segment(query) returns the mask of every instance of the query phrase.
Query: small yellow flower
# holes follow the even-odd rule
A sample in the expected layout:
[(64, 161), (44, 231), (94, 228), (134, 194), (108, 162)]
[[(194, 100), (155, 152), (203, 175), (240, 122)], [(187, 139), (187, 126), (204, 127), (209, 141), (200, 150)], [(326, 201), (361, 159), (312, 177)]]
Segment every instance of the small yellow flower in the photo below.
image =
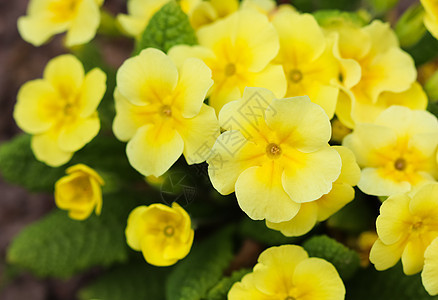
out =
[(438, 39), (438, 5), (437, 1), (431, 0), (421, 0), (421, 2), (424, 8), (426, 13), (424, 19), (424, 23), (426, 27), (433, 36)]
[(343, 145), (351, 149), (356, 156), (358, 164), (362, 168), (362, 172), (358, 187), (365, 193), (378, 196), (387, 196), (398, 193), (408, 192), (419, 187), (424, 184), (435, 180), (437, 173), (436, 153), (438, 142), (438, 122), (435, 116), (426, 111), (414, 110), (400, 106), (392, 106), (381, 113), (373, 123), (359, 123), (353, 132), (344, 138)]
[(307, 253), (302, 247), (293, 245), (285, 245), (277, 247), (272, 247), (261, 253), (252, 273), (245, 275), (240, 282), (235, 283), (230, 290), (228, 294), (228, 300), (240, 300), (244, 299), (259, 300), (277, 299), (286, 300), (314, 299), (323, 300), (343, 300), (345, 296), (345, 288), (341, 279), (334, 266), (323, 259), (313, 257), (309, 258)]
[(129, 215), (125, 232), (128, 245), (134, 250), (142, 252), (146, 261), (150, 264), (157, 266), (169, 266), (174, 264), (179, 260), (185, 257), (190, 251), (193, 241), (194, 235), (194, 231), (191, 227), (191, 220), (188, 214), (181, 206), (174, 202), (171, 207), (161, 204), (153, 204), (149, 206), (140, 206), (134, 209)]
[(121, 141), (129, 141), (127, 145), (127, 156), (132, 166), (145, 176), (153, 175), (158, 177), (168, 170), (183, 153), (189, 164), (199, 163), (205, 161), (207, 157), (205, 150), (209, 151), (219, 133), (219, 125), (213, 108), (203, 104), (204, 99), (208, 90), (213, 83), (210, 70), (201, 60), (194, 58), (187, 59), (177, 68), (172, 60), (162, 52), (156, 49), (150, 48), (142, 51), (138, 56), (126, 60), (117, 73), (117, 88), (115, 92), (116, 108), (116, 115), (113, 126), (114, 133)]
[(423, 284), (425, 288), (431, 296), (438, 295), (438, 238), (436, 238), (425, 251), (425, 260), (424, 267), (423, 271), (421, 275)]
[(243, 211), (251, 218), (257, 220), (263, 219), (276, 223), (290, 220), (297, 214), (302, 203), (314, 201), (331, 190), (333, 182), (339, 177), (341, 170), (341, 159), (337, 151), (328, 145), (331, 133), (330, 121), (323, 109), (310, 101), (308, 97), (298, 97), (282, 99), (276, 99), (273, 93), (268, 90), (260, 88), (246, 88), (242, 99), (231, 102), (224, 106), (219, 115), (220, 126), (227, 130), (217, 140), (212, 150), (212, 154), (207, 161), (209, 165), (208, 170), (213, 186), (222, 194), (229, 194), (235, 191), (238, 202)]
[(99, 69), (94, 69), (85, 75), (81, 62), (72, 55), (63, 55), (50, 60), (45, 69), (43, 79), (32, 80), (24, 84), (19, 91), (14, 112), (14, 119), (22, 130), (32, 135), (31, 147), (37, 159), (51, 166), (59, 166), (69, 161), (74, 153), (94, 138), (100, 130), (100, 121), (96, 110), (106, 90), (106, 74)]
[[(120, 25), (125, 32), (130, 36), (137, 38), (139, 38), (147, 26), (150, 20), (156, 12), (160, 10), (163, 6), (173, 0), (129, 0), (127, 3), (127, 8), (128, 14), (120, 14), (117, 16), (117, 20)], [(191, 12), (196, 6), (203, 2), (202, 0), (178, 0), (182, 10), (187, 14)]]
[(286, 80), (281, 66), (270, 64), (271, 60), (277, 55), (279, 48), (278, 36), (273, 26), (265, 15), (252, 9), (246, 9), (235, 12), (223, 19), (201, 28), (196, 32), (200, 46), (191, 46), (182, 45), (173, 47), (169, 52), (169, 56), (182, 58), (195, 57), (202, 59), (212, 71), (214, 84), (209, 93), (209, 104), (219, 112), (223, 105), (242, 96), (243, 91), (246, 86), (252, 86), (268, 88), (278, 97), (282, 97), (286, 90)]
[(239, 0), (206, 0), (202, 1), (195, 6), (189, 15), (191, 24), (194, 29), (198, 29), (203, 26), (212, 23), (217, 20), (221, 19), (238, 10), (239, 6)]
[(334, 115), (339, 91), (339, 82), (340, 68), (339, 63), (332, 53), (332, 43), (325, 38), (323, 30), (312, 15), (308, 14), (300, 14), (291, 10), (287, 10), (275, 15), (272, 22), (278, 32), (280, 40), (280, 50), (273, 62), (282, 65), (284, 70), (288, 85), (287, 91), (285, 97), (302, 96), (307, 95), (315, 103), (321, 106), (326, 112), (331, 119)]
[(427, 98), (421, 86), (415, 82), (416, 76), (416, 71), (413, 59), (407, 53), (400, 49), (397, 37), (388, 24), (377, 20), (364, 27), (360, 27), (350, 22), (337, 22), (326, 28), (329, 35), (335, 36), (334, 53), (341, 63), (342, 77), (342, 83), (336, 111), (338, 117), (347, 127), (354, 128), (355, 124), (361, 122), (372, 122), (384, 110), (392, 105), (400, 105), (415, 109), (425, 109), (427, 105)]
[(419, 272), (423, 269), (425, 252), (426, 248), (438, 237), (438, 183), (432, 183), (424, 186), (411, 196), (408, 194), (398, 194), (390, 197), (384, 201), (380, 209), (380, 214), (376, 222), (377, 232), (379, 237), (371, 249), (370, 260), (375, 266), (376, 270), (385, 270), (395, 265), (401, 257), (404, 273), (408, 275), (414, 274)]
[(101, 186), (105, 184), (100, 175), (95, 171), (87, 166), (82, 164), (78, 164), (70, 167), (65, 171), (67, 175), (58, 180), (55, 185), (55, 202), (59, 209), (67, 210), (70, 218), (78, 220), (83, 220), (89, 217), (94, 209), (97, 215), (100, 215), (102, 207), (102, 195)]
[(23, 39), (35, 46), (40, 46), (56, 34), (67, 31), (66, 44), (68, 47), (89, 42), (94, 37), (100, 22), (100, 7), (105, 0), (31, 0), (28, 7), (27, 16), (20, 17), (18, 20), (18, 29)]
[(320, 198), (312, 202), (302, 203), (299, 211), (291, 220), (283, 222), (277, 223), (266, 221), (266, 226), (272, 229), (281, 231), (286, 236), (299, 236), (308, 233), (317, 223), (325, 220), (335, 213), (352, 200), (354, 199), (354, 191), (353, 187), (358, 183), (360, 176), (360, 170), (356, 162), (354, 154), (348, 148), (338, 146), (333, 147), (340, 155), (342, 162), (341, 172), (338, 179), (334, 182), (331, 191)]

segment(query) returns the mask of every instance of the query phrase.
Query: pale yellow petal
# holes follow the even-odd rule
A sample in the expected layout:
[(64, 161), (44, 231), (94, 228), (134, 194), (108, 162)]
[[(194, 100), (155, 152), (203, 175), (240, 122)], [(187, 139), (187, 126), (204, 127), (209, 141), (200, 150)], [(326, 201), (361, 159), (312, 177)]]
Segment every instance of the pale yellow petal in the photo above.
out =
[(119, 69), (117, 73), (117, 85), (119, 92), (131, 102), (137, 105), (144, 105), (148, 103), (152, 103), (163, 102), (164, 99), (169, 98), (177, 84), (178, 78), (178, 71), (171, 59), (162, 52), (154, 48), (149, 48), (142, 51), (139, 55), (126, 60)]
[(398, 39), (395, 33), (391, 28), (390, 23), (384, 23), (379, 20), (375, 20), (370, 24), (363, 28), (364, 32), (368, 34), (371, 39), (372, 46), (368, 55), (374, 55), (385, 52), (393, 48), (398, 48), (399, 46)]
[(323, 259), (312, 257), (298, 264), (293, 274), (293, 280), (294, 284), (297, 288), (297, 292), (299, 299), (308, 300), (318, 299), (319, 300), (344, 300), (346, 291), (344, 285), (338, 273), (333, 265)]
[(269, 111), (266, 111), (266, 124), (279, 135), (280, 140), (297, 149), (303, 152), (312, 152), (320, 149), (327, 144), (331, 136), (331, 124), (324, 110), (319, 106), (311, 102), (306, 95), (301, 97), (297, 97), (281, 99), (272, 101)]
[(354, 128), (355, 122), (353, 119), (352, 112), (354, 95), (349, 91), (341, 89), (338, 96), (338, 99), (335, 111), (338, 119), (347, 127), (350, 128)]
[(204, 154), (209, 153), (220, 133), (218, 121), (214, 109), (204, 104), (203, 103), (200, 112), (194, 118), (177, 120), (178, 124), (177, 129), (184, 142), (184, 148), (183, 153), (188, 164), (200, 163), (204, 161), (209, 157)]
[(17, 24), (19, 33), (24, 40), (36, 46), (40, 46), (49, 40), (54, 35), (62, 32), (67, 30), (68, 26), (67, 22), (59, 23), (51, 22), (49, 18), (45, 15), (37, 15), (33, 16), (28, 16), (20, 17)]
[(264, 69), (259, 72), (249, 74), (248, 81), (246, 86), (258, 87), (265, 88), (269, 90), (278, 98), (282, 98), (286, 94), (287, 86), (287, 82), (281, 65), (268, 64)]
[(412, 84), (409, 89), (399, 93), (383, 92), (379, 97), (376, 105), (381, 106), (384, 108), (390, 107), (392, 105), (399, 105), (407, 107), (411, 109), (425, 110), (427, 106), (428, 101), (427, 96), (422, 87), (419, 83), (415, 81)]
[(240, 207), (249, 217), (255, 220), (260, 220), (265, 219), (272, 222), (281, 222), (289, 220), (295, 216), (298, 212), (300, 205), (292, 200), (285, 191), (282, 184), (281, 179), (282, 170), (274, 161), (268, 162), (262, 166), (256, 166), (245, 170), (238, 178), (235, 185), (236, 191), (236, 196)]
[(214, 53), (211, 49), (201, 46), (177, 45), (168, 50), (168, 55), (176, 65), (178, 69), (181, 69), (185, 62), (189, 58), (197, 58), (202, 60), (209, 66), (213, 60), (216, 60), (216, 57)]
[(52, 59), (48, 63), (44, 71), (44, 79), (51, 83), (56, 90), (63, 96), (71, 96), (76, 94), (79, 90), (83, 82), (84, 78), (84, 69), (80, 61), (74, 56), (70, 54), (65, 54)]
[(404, 248), (402, 244), (398, 243), (391, 245), (387, 245), (383, 244), (381, 240), (377, 238), (377, 240), (374, 244), (371, 249), (370, 256), (370, 260), (378, 271), (382, 271), (392, 267), (398, 262), (401, 257)]
[(130, 164), (139, 172), (146, 176), (153, 175), (157, 177), (160, 176), (170, 168), (182, 154), (184, 146), (184, 142), (178, 132), (172, 128), (166, 123), (162, 124), (152, 125), (146, 125), (138, 130), (130, 141), (128, 142), (126, 151)]
[(241, 281), (234, 283), (228, 293), (228, 298), (226, 299), (233, 300), (249, 299), (254, 300), (274, 300), (273, 296), (269, 296), (259, 291), (255, 285), (253, 277), (254, 277), (251, 272), (243, 277)]
[(211, 152), (207, 149), (200, 149), (199, 155), (208, 157), (207, 163), (209, 164), (208, 171), (210, 179), (215, 189), (222, 194), (226, 195), (234, 192), (237, 179), (243, 171), (253, 166), (261, 165), (264, 160), (265, 150), (259, 147), (252, 142), (246, 140), (240, 131), (235, 130), (231, 130), (225, 132), (218, 137)]
[(406, 181), (397, 181), (397, 179), (391, 177), (386, 175), (385, 171), (380, 169), (374, 168), (366, 168), (362, 170), (360, 181), (357, 186), (363, 192), (370, 195), (381, 196), (388, 196), (390, 195), (408, 192), (411, 188), (411, 184)]
[(95, 68), (86, 74), (81, 89), (78, 100), (81, 106), (81, 110), (80, 117), (86, 118), (95, 112), (103, 97), (105, 93), (106, 89), (106, 75), (101, 69)]
[(17, 102), (15, 106), (13, 115), (16, 122), (20, 128), (28, 133), (35, 134), (42, 133), (48, 130), (55, 121), (56, 115), (56, 108), (57, 96), (56, 92), (50, 84), (43, 80), (33, 80), (24, 84), (20, 89), (17, 96)]
[(423, 271), (421, 275), (423, 284), (428, 293), (433, 296), (438, 294), (438, 237), (430, 245), (427, 249), (425, 253), (425, 258)]
[(98, 27), (100, 23), (100, 9), (95, 0), (82, 0), (79, 5), (77, 9), (76, 16), (72, 21), (68, 30), (66, 37), (66, 46), (69, 47), (76, 45), (84, 44), (90, 41), (95, 35)]
[(342, 183), (347, 183), (352, 186), (356, 186), (359, 181), (361, 174), (360, 169), (356, 161), (356, 158), (353, 152), (349, 148), (342, 146), (334, 146), (333, 148), (339, 153), (342, 161), (341, 173), (337, 181), (337, 182)]
[(58, 142), (59, 148), (67, 152), (74, 152), (78, 150), (93, 139), (98, 133), (100, 129), (100, 121), (97, 112), (87, 118), (81, 118), (71, 123), (65, 124), (60, 131)]
[(297, 153), (288, 158), (288, 164), (283, 174), (282, 179), (283, 187), (292, 200), (298, 203), (314, 201), (331, 190), (333, 182), (339, 177), (341, 169), (341, 158), (336, 150), (327, 146), (316, 152), (295, 156)]
[(167, 259), (163, 256), (163, 252), (166, 248), (166, 239), (161, 236), (153, 234), (145, 234), (141, 240), (141, 250), (146, 261), (147, 262), (155, 266), (169, 266), (175, 264), (178, 260), (177, 258), (173, 258)]
[(353, 188), (349, 185), (345, 183), (334, 183), (329, 193), (322, 196), (322, 197), (315, 201), (315, 203), (318, 207), (318, 215), (317, 220), (322, 222), (338, 211), (348, 203), (354, 199), (355, 192)]
[(438, 213), (438, 183), (432, 183), (424, 186), (420, 189), (415, 194), (409, 204), (409, 209), (412, 214), (424, 218), (437, 219)]
[(403, 270), (406, 275), (411, 275), (415, 274), (419, 272), (423, 269), (424, 261), (424, 254), (426, 249), (429, 244), (419, 238), (415, 238), (408, 241), (402, 254), (402, 258)]
[(194, 58), (188, 58), (183, 64), (179, 74), (179, 80), (175, 92), (174, 101), (172, 105), (179, 109), (184, 118), (191, 118), (196, 116), (199, 112), (209, 89), (213, 85), (213, 81), (211, 78), (211, 70), (200, 59)]
[(73, 155), (73, 152), (67, 152), (60, 149), (58, 141), (58, 135), (50, 131), (48, 132), (32, 136), (31, 147), (34, 154), (37, 159), (45, 163), (50, 166), (55, 167), (60, 166), (66, 163), (70, 160)]
[(318, 205), (314, 202), (302, 203), (299, 212), (291, 220), (283, 222), (278, 223), (274, 223), (267, 221), (266, 222), (267, 227), (276, 230), (281, 231), (282, 234), (286, 236), (299, 236), (303, 235), (307, 233), (315, 226), (317, 220), (318, 210)]

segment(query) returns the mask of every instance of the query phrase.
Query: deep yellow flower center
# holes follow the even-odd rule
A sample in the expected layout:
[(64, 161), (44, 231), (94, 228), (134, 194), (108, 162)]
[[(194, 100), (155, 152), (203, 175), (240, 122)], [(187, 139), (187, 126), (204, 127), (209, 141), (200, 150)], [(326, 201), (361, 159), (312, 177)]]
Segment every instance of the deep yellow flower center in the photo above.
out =
[(394, 163), (394, 168), (397, 170), (402, 171), (406, 168), (407, 164), (406, 160), (402, 158), (398, 158)]
[(416, 222), (411, 225), (411, 229), (414, 231), (418, 231), (423, 227), (423, 223), (422, 221), (418, 221)]
[(269, 157), (275, 159), (273, 158), (277, 158), (281, 155), (282, 151), (280, 147), (277, 144), (273, 143), (269, 143), (266, 148), (266, 152), (268, 156)]
[(62, 22), (63, 21), (67, 21), (72, 18), (77, 9), (78, 5), (80, 1), (76, 0), (59, 0), (57, 1), (52, 1), (49, 5), (48, 9), (53, 15), (53, 20), (56, 21)]
[(234, 75), (236, 72), (236, 68), (235, 64), (231, 63), (228, 63), (225, 68), (225, 75), (229, 77), (230, 76)]
[(289, 79), (294, 82), (297, 83), (301, 81), (303, 77), (303, 74), (301, 73), (302, 72), (296, 69), (294, 69), (289, 72)]
[(172, 237), (174, 235), (175, 231), (174, 227), (169, 225), (165, 227), (164, 230), (164, 235), (168, 237)]
[(284, 299), (287, 300), (297, 300), (295, 298), (291, 296), (288, 296)]
[(171, 117), (172, 115), (172, 111), (170, 106), (166, 105), (164, 105), (161, 109), (161, 115), (164, 117)]

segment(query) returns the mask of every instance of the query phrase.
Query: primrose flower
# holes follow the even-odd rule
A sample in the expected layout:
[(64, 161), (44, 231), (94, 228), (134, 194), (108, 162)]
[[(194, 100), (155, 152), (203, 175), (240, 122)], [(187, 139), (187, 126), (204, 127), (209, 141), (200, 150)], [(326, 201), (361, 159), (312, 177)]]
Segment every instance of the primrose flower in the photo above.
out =
[(149, 206), (140, 206), (134, 209), (129, 215), (125, 232), (127, 243), (132, 249), (142, 252), (145, 259), (148, 263), (157, 266), (169, 266), (174, 264), (179, 260), (185, 257), (190, 251), (193, 241), (194, 235), (194, 231), (191, 227), (191, 220), (188, 214), (181, 206), (174, 202), (171, 207), (161, 204), (153, 204)]
[(58, 180), (55, 185), (55, 202), (58, 208), (65, 210), (68, 210), (68, 214), (70, 218), (78, 220), (83, 220), (89, 217), (94, 209), (97, 215), (100, 215), (102, 207), (102, 195), (101, 186), (104, 185), (104, 181), (98, 173), (89, 167), (83, 164), (78, 164), (70, 167), (65, 171), (67, 175)]
[(325, 27), (326, 32), (333, 34), (336, 39), (333, 50), (341, 65), (342, 83), (340, 87), (342, 91), (339, 96), (336, 113), (341, 122), (352, 129), (355, 124), (361, 122), (372, 122), (384, 110), (392, 105), (400, 105), (415, 109), (425, 109), (427, 105), (427, 98), (421, 86), (415, 82), (416, 76), (416, 71), (413, 59), (407, 53), (400, 49), (396, 34), (391, 30), (390, 25), (377, 20), (364, 27), (349, 22), (333, 23), (332, 26)]
[[(391, 196), (382, 203), (380, 210), (380, 214), (376, 222), (377, 232), (379, 237), (372, 247), (370, 254), (370, 260), (375, 266), (376, 270), (385, 270), (395, 265), (401, 257), (404, 273), (408, 275), (414, 274), (419, 272), (423, 269), (425, 253), (427, 248), (438, 235), (438, 183), (433, 183), (424, 186), (411, 196), (408, 194), (399, 194)], [(426, 282), (428, 275), (433, 276), (428, 266), (426, 274)], [(432, 266), (434, 258), (432, 258)]]
[(256, 300), (281, 299), (288, 300), (312, 299), (325, 300), (343, 300), (345, 296), (345, 288), (341, 279), (334, 266), (330, 263), (323, 259), (314, 257), (309, 258), (307, 253), (302, 247), (294, 245), (281, 245), (283, 246), (269, 248), (260, 254), (258, 261), (252, 272), (244, 276), (241, 281), (234, 284), (228, 294), (228, 300), (235, 300), (247, 299)]
[(216, 138), (219, 134), (219, 125), (213, 108), (203, 104), (204, 99), (208, 90), (213, 83), (210, 70), (201, 60), (194, 58), (185, 60), (178, 69), (169, 57), (157, 49), (150, 48), (143, 50), (140, 54), (125, 61), (118, 71), (117, 76), (117, 88), (115, 92), (116, 108), (116, 115), (113, 126), (113, 130), (117, 138), (123, 141), (129, 141), (127, 145), (127, 156), (132, 166), (145, 176), (153, 175), (158, 177), (168, 170), (183, 153), (189, 164), (198, 163), (205, 161), (209, 152)]
[(310, 101), (308, 97), (298, 97), (283, 99), (276, 99), (273, 93), (268, 90), (260, 88), (246, 88), (242, 99), (231, 102), (224, 106), (219, 115), (220, 126), (227, 130), (217, 138), (207, 162), (209, 175), (213, 185), (221, 194), (229, 194), (235, 191), (238, 202), (242, 210), (251, 218), (256, 220), (265, 219), (270, 222), (277, 223), (291, 220), (298, 212), (302, 203), (314, 201), (331, 191), (333, 182), (339, 177), (341, 170), (341, 159), (337, 151), (328, 145), (331, 133), (330, 121), (323, 109)]
[(425, 261), (423, 270), (421, 275), (423, 284), (428, 293), (433, 296), (438, 294), (438, 238), (436, 238), (425, 251)]
[(223, 105), (242, 96), (243, 91), (246, 86), (255, 86), (271, 89), (277, 97), (282, 97), (286, 90), (286, 80), (281, 66), (270, 64), (271, 60), (277, 55), (279, 48), (278, 36), (273, 26), (265, 15), (252, 9), (244, 9), (236, 12), (223, 19), (201, 28), (196, 32), (200, 46), (190, 46), (182, 45), (171, 48), (169, 52), (169, 56), (182, 58), (197, 57), (203, 60), (212, 71), (214, 84), (209, 93), (209, 104), (219, 112)]
[(200, 2), (194, 7), (189, 16), (191, 24), (194, 29), (198, 29), (203, 26), (212, 23), (217, 20), (221, 19), (238, 10), (239, 6), (239, 0), (206, 0)]
[[(128, 0), (127, 4), (127, 8), (128, 14), (120, 14), (117, 16), (117, 20), (123, 30), (130, 36), (137, 38), (139, 38), (147, 26), (150, 20), (156, 12), (160, 10), (164, 5), (172, 0)], [(182, 9), (186, 14), (193, 10), (203, 0), (180, 0), (179, 3)]]
[(424, 23), (426, 27), (433, 36), (438, 39), (438, 4), (436, 1), (432, 0), (421, 0), (421, 4), (422, 4), (424, 8), (426, 13), (424, 19)]
[(347, 148), (341, 146), (332, 147), (340, 154), (342, 162), (341, 172), (338, 178), (334, 183), (331, 191), (320, 198), (312, 202), (302, 203), (299, 211), (291, 220), (283, 222), (277, 223), (266, 221), (266, 226), (272, 229), (281, 231), (286, 236), (299, 236), (308, 233), (317, 223), (325, 220), (335, 213), (352, 200), (354, 199), (354, 191), (353, 187), (358, 183), (360, 176), (360, 169), (356, 162), (354, 154)]
[(35, 46), (39, 46), (46, 42), (54, 35), (67, 31), (66, 44), (68, 47), (89, 42), (95, 35), (100, 22), (100, 7), (105, 0), (31, 0), (28, 7), (27, 16), (20, 17), (18, 20), (18, 30), (23, 39)]
[(325, 38), (323, 30), (312, 15), (308, 14), (300, 14), (291, 10), (287, 10), (275, 15), (272, 22), (278, 33), (280, 41), (280, 50), (273, 62), (282, 65), (284, 70), (288, 85), (285, 97), (301, 96), (308, 95), (313, 102), (321, 106), (326, 112), (331, 119), (334, 115), (339, 91), (339, 82), (340, 68), (339, 63), (332, 53), (332, 42)]
[(99, 69), (94, 69), (85, 75), (81, 62), (72, 55), (62, 55), (50, 60), (45, 69), (43, 79), (32, 80), (24, 84), (20, 89), (14, 111), (14, 118), (19, 127), (24, 131), (32, 135), (31, 147), (37, 159), (51, 166), (59, 166), (69, 161), (74, 153), (94, 138), (100, 130), (100, 121), (96, 110), (106, 90), (106, 74)]
[(398, 193), (408, 192), (426, 183), (435, 181), (435, 177), (437, 173), (436, 154), (438, 142), (438, 122), (435, 116), (426, 111), (413, 110), (400, 106), (392, 106), (381, 113), (373, 123), (357, 123), (355, 130), (344, 138), (343, 145), (351, 149), (356, 156), (358, 164), (362, 168), (362, 172), (358, 187), (365, 193), (378, 196), (387, 196)]

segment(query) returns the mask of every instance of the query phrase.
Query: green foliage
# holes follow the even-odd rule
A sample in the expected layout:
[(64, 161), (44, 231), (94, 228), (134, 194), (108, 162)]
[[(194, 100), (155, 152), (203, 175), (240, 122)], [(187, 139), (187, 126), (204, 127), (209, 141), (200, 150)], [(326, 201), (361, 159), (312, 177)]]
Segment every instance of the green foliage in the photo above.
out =
[(352, 277), (357, 270), (359, 266), (360, 261), (358, 253), (354, 251), (349, 249), (342, 244), (332, 239), (325, 235), (320, 236), (315, 236), (307, 240), (303, 245), (303, 246), (311, 257), (319, 257), (324, 259), (332, 263), (335, 267), (342, 278), (342, 279), (346, 280)]
[(299, 10), (303, 12), (312, 12), (318, 10), (327, 9), (337, 9), (347, 11), (351, 11), (356, 10), (358, 6), (360, 1), (358, 0), (329, 0), (331, 1), (325, 0), (290, 0), (291, 4)]
[(293, 237), (288, 237), (284, 236), (281, 232), (274, 230), (270, 229), (266, 226), (264, 221), (255, 221), (248, 218), (244, 218), (240, 224), (239, 233), (243, 237), (251, 239), (264, 244), (268, 246), (275, 246), (283, 244), (287, 244), (296, 243), (301, 240), (301, 238)]
[(48, 276), (66, 278), (94, 266), (108, 266), (120, 262), (124, 262), (128, 259), (129, 250), (126, 244), (124, 232), (127, 216), (136, 204), (135, 198), (124, 193), (104, 196), (102, 213), (100, 217), (93, 215), (85, 221), (78, 221), (70, 219), (64, 211), (56, 211), (24, 229), (13, 241), (7, 253), (8, 262), (31, 271), (38, 276), (44, 277)]
[(209, 237), (203, 241), (195, 244), (189, 255), (184, 260), (177, 264), (174, 270), (168, 278), (166, 286), (166, 300), (197, 300), (204, 299), (207, 295), (209, 290), (213, 288), (219, 281), (223, 275), (223, 271), (227, 268), (233, 256), (232, 234), (233, 232), (232, 228), (228, 227)]
[(367, 24), (370, 20), (363, 18), (365, 17), (354, 12), (348, 12), (337, 10), (320, 10), (313, 13), (315, 18), (322, 27), (328, 27), (335, 26), (339, 24), (345, 23), (354, 25), (358, 27), (361, 27)]
[(421, 275), (419, 274), (407, 276), (403, 273), (401, 263), (388, 270), (381, 272), (375, 270), (373, 266), (358, 272), (346, 285), (347, 293), (346, 300), (367, 300), (371, 299), (378, 300), (386, 300), (390, 299), (405, 300), (423, 300), (438, 299), (438, 296), (432, 297), (428, 295), (421, 283)]
[(424, 10), (421, 4), (419, 3), (413, 5), (404, 12), (402, 16), (398, 20), (394, 29), (402, 47), (410, 47), (416, 44), (424, 35), (426, 31), (423, 20), (424, 18)]
[(231, 288), (234, 283), (241, 280), (243, 276), (250, 272), (252, 270), (246, 269), (243, 269), (233, 272), (230, 276), (222, 278), (213, 288), (211, 288), (207, 295), (206, 300), (227, 300), (227, 296), (228, 292)]
[(114, 268), (83, 289), (79, 293), (79, 299), (84, 300), (94, 299), (113, 300), (127, 300), (150, 299), (158, 300), (165, 299), (164, 294), (164, 287), (163, 283), (168, 272), (168, 268), (161, 268), (150, 266), (145, 261), (134, 263)]
[(163, 6), (150, 20), (146, 28), (137, 44), (135, 53), (138, 53), (145, 48), (152, 47), (159, 49), (166, 52), (172, 47), (179, 44), (193, 45), (197, 43), (197, 40), (195, 32), (191, 26), (188, 17), (181, 9), (176, 1), (171, 1)]
[(114, 137), (100, 135), (75, 154), (71, 162), (64, 166), (53, 168), (48, 166), (43, 163), (36, 160), (30, 146), (31, 136), (24, 134), (4, 143), (0, 147), (0, 171), (4, 179), (10, 183), (20, 185), (33, 192), (52, 192), (56, 181), (61, 177), (65, 175), (65, 169), (70, 166), (79, 163), (83, 163), (99, 171), (107, 172), (110, 178), (116, 177), (118, 179), (113, 182), (122, 181), (131, 182), (140, 178), (130, 165), (126, 157), (124, 144), (118, 141)]
[(4, 180), (10, 183), (21, 185), (30, 191), (37, 192), (43, 191), (48, 192), (52, 191), (55, 182), (64, 175), (64, 168), (52, 168), (36, 160), (31, 150), (30, 145), (31, 136), (23, 134), (7, 142), (3, 143), (0, 147), (0, 171)]

